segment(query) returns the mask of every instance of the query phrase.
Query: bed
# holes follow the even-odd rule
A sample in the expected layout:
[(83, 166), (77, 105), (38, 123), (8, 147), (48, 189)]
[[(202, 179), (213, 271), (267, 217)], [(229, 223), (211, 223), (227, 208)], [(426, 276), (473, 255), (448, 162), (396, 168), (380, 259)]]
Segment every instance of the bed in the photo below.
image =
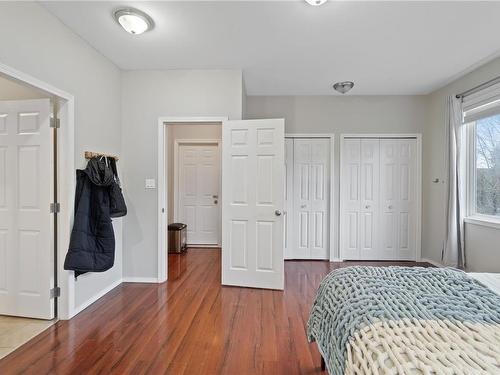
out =
[(327, 370), (331, 375), (361, 374), (500, 374), (500, 274), (471, 274), (448, 268), (395, 267), (349, 267), (332, 271), (321, 283), (311, 310), (307, 331), (309, 342), (316, 342)]

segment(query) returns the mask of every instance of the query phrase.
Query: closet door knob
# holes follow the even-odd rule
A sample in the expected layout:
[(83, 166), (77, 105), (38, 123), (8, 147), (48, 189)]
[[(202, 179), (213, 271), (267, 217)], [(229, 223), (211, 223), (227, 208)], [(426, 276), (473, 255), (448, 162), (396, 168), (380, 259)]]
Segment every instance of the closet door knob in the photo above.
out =
[(389, 204), (388, 209), (393, 209), (393, 207), (394, 206), (390, 205)]
[(370, 205), (366, 205), (365, 208), (365, 209), (369, 209), (370, 207)]
[(279, 210), (275, 210), (275, 215), (277, 216), (281, 216), (282, 214), (283, 213)]

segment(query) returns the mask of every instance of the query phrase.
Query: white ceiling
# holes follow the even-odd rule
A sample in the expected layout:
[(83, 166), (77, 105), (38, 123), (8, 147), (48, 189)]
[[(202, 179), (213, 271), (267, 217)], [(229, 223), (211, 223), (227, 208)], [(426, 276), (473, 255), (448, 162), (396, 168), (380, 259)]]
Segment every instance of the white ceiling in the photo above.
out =
[[(312, 7), (300, 1), (250, 2), (188, 2), (43, 2), (44, 6), (104, 55), (124, 70), (149, 69), (243, 69), (248, 95), (313, 95), (332, 94), (331, 84), (338, 81), (351, 80), (356, 84), (350, 94), (426, 94), (444, 85), (460, 75), (497, 55), (500, 49), (500, 2), (376, 2), (344, 2), (331, 0), (321, 7)], [(157, 24), (153, 31), (137, 36), (127, 34), (113, 20), (111, 11), (126, 4), (147, 12)]]

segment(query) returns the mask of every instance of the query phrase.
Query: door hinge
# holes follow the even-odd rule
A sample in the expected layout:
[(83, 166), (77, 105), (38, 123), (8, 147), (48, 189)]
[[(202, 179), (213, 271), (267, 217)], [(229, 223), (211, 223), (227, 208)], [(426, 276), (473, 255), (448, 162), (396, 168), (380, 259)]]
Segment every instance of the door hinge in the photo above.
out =
[(51, 299), (56, 297), (60, 297), (61, 292), (60, 287), (57, 287), (50, 289), (50, 297)]
[(50, 206), (50, 213), (59, 213), (60, 211), (60, 203), (51, 203)]
[(60, 128), (60, 119), (52, 117), (50, 119), (50, 127), (53, 128)]

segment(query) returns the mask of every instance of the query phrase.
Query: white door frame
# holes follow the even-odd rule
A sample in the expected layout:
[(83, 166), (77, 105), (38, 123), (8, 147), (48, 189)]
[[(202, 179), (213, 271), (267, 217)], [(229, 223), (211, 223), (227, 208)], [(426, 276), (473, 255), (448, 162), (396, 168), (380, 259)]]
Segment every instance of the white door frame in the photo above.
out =
[(75, 185), (74, 140), (74, 96), (30, 75), (8, 66), (0, 63), (0, 74), (24, 84), (34, 87), (47, 93), (57, 101), (57, 115), (60, 121), (60, 127), (58, 131), (58, 142), (57, 146), (58, 160), (58, 195), (60, 206), (60, 211), (58, 215), (57, 242), (57, 278), (61, 293), (57, 300), (57, 317), (64, 320), (69, 319), (77, 313), (75, 309), (75, 283), (72, 272), (63, 270), (65, 256), (69, 245), (69, 240), (73, 221)]
[[(366, 134), (360, 133), (356, 133), (352, 134), (340, 134), (340, 178), (342, 178), (343, 170), (342, 163), (342, 159), (344, 140), (347, 138), (389, 138), (400, 139), (409, 138), (416, 139), (417, 159), (416, 165), (417, 180), (416, 203), (417, 210), (416, 217), (417, 221), (416, 236), (416, 248), (415, 261), (421, 261), (421, 239), (422, 195), (422, 133), (381, 133), (377, 134), (371, 133)], [(342, 196), (342, 183), (340, 183), (340, 204), (339, 217), (340, 219), (343, 209)], [(341, 225), (341, 220), (339, 220), (339, 239), (338, 243), (340, 248), (342, 234)], [(339, 250), (339, 256), (342, 262), (342, 255)]]
[(330, 188), (329, 195), (330, 197), (328, 217), (329, 215), (329, 251), (328, 249), (330, 262), (339, 261), (335, 256), (338, 252), (339, 241), (335, 240), (335, 226), (337, 221), (334, 209), (335, 209), (335, 185), (334, 181), (335, 161), (335, 147), (334, 149), (335, 135), (332, 133), (319, 134), (317, 133), (285, 133), (285, 138), (324, 138), (330, 140), (330, 175), (329, 180)]
[[(174, 188), (173, 197), (174, 203), (173, 207), (174, 213), (173, 218), (174, 222), (179, 222), (179, 151), (179, 147), (183, 145), (189, 144), (200, 145), (212, 145), (216, 144), (218, 149), (219, 157), (219, 165), (220, 175), (219, 182), (218, 201), (221, 202), (221, 187), (222, 183), (221, 158), (221, 147), (222, 139), (176, 139), (174, 143), (174, 179), (173, 184)], [(221, 246), (221, 228), (219, 227), (218, 239), (217, 240), (217, 245), (213, 245), (214, 247)], [(222, 204), (219, 204), (219, 222), (222, 223), (222, 217), (221, 208)], [(168, 195), (167, 198), (168, 201)]]
[(158, 212), (157, 221), (158, 227), (157, 250), (158, 254), (157, 263), (157, 283), (164, 283), (167, 279), (167, 265), (168, 259), (167, 255), (168, 249), (168, 241), (166, 241), (167, 204), (168, 190), (168, 176), (165, 168), (168, 164), (168, 137), (167, 126), (170, 124), (179, 124), (204, 125), (218, 123), (222, 124), (223, 122), (228, 120), (228, 116), (187, 117), (162, 116), (158, 118), (158, 152), (157, 160), (158, 192)]

